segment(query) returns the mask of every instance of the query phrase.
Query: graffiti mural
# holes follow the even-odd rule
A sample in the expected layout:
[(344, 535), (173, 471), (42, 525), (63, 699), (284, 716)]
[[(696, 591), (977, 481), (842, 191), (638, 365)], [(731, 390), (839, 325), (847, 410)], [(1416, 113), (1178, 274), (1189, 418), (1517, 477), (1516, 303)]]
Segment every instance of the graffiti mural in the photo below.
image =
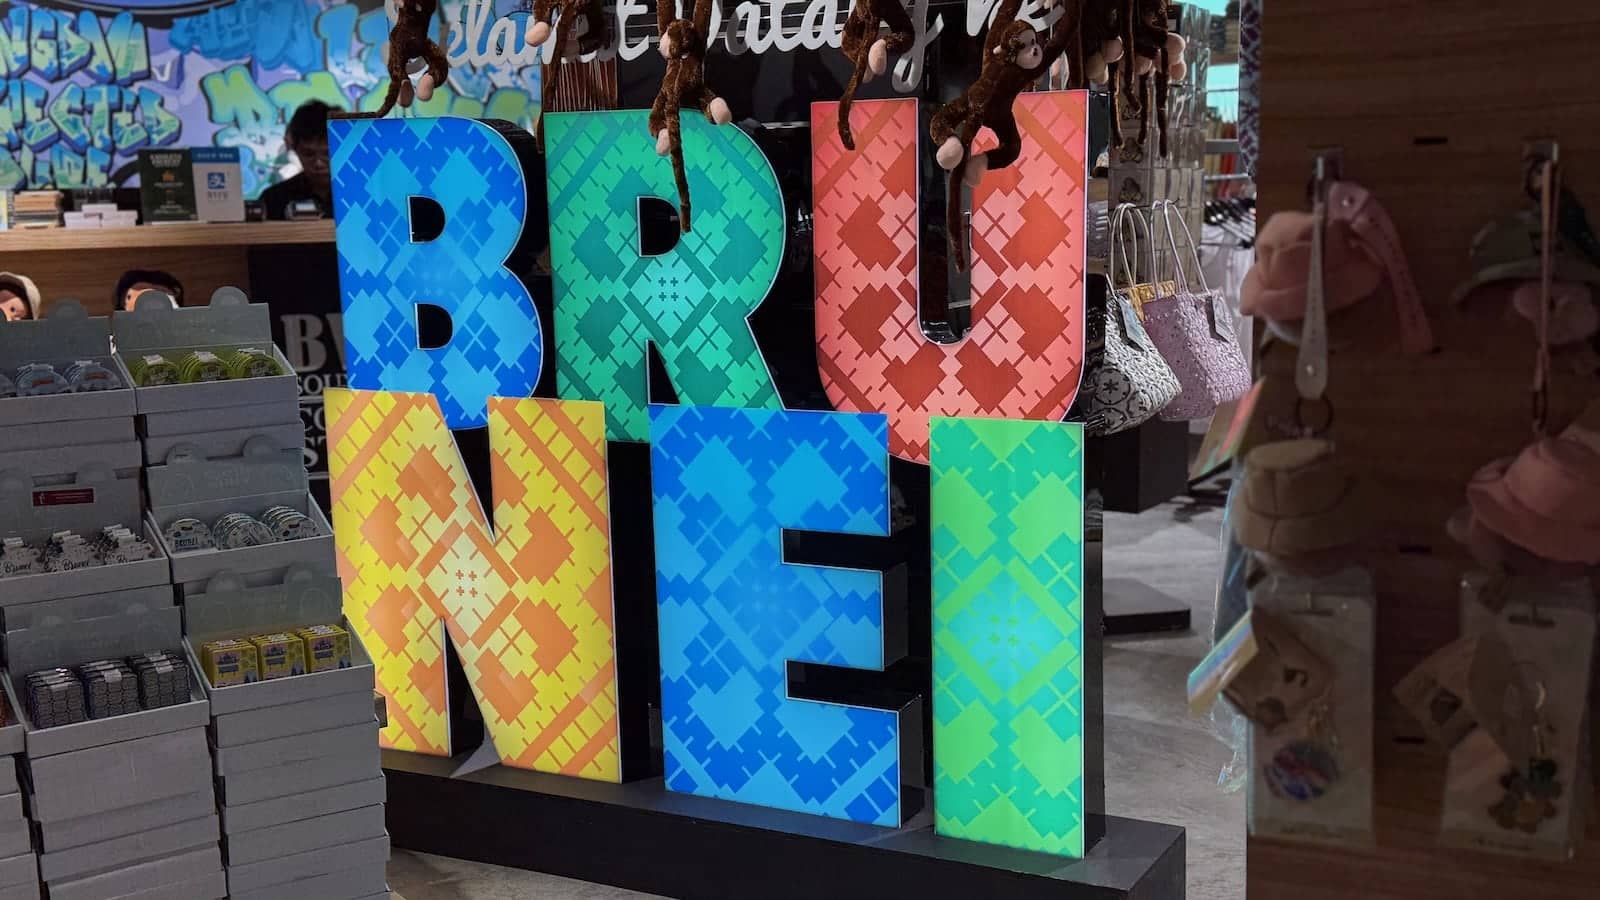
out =
[[(131, 183), (138, 149), (165, 146), (236, 146), (241, 149), (247, 197), (295, 168), (282, 140), (286, 121), (297, 106), (314, 98), (344, 109), (376, 109), (386, 88), (382, 57), (389, 25), (382, 0), (38, 0), (0, 3), (0, 189), (93, 187)], [(448, 88), (413, 106), (411, 115), (501, 118), (531, 127), (539, 112), (538, 52), (524, 47), (518, 0), (442, 0), (451, 31), (449, 54), (454, 65)], [(493, 27), (504, 19), (517, 27)]]

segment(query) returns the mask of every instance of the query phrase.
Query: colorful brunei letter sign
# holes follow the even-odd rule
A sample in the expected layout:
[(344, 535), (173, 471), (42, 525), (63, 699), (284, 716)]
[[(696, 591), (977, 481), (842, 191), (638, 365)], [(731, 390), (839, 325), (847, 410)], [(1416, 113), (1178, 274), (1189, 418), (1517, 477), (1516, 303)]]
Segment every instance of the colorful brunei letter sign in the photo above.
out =
[(931, 424), (932, 481), (934, 798), (936, 831), (943, 835), (1071, 856), (1082, 856), (1085, 842), (1082, 574), (1082, 427), (1061, 423), (935, 418)]
[(383, 736), (384, 746), (438, 755), (450, 755), (442, 624), (457, 650), (495, 747), (506, 765), (609, 781), (621, 780), (603, 411), (596, 402), (490, 398), (489, 415), (496, 534), (492, 534), (435, 397), (423, 394), (330, 390), (327, 397), (335, 528), (348, 616), (376, 660), (378, 687), (389, 700), (390, 724)]
[[(918, 151), (926, 144), (913, 99), (858, 102), (853, 109), (857, 150), (845, 151), (838, 136), (836, 102), (812, 105), (816, 305), (819, 369), (829, 398), (838, 410), (888, 413), (891, 425), (890, 446), (896, 457), (927, 463), (929, 416), (968, 415), (1060, 421), (1076, 396), (1084, 359), (1084, 322), (1086, 95), (1082, 92), (1023, 93), (1015, 107), (1023, 139), (1022, 156), (1013, 166), (987, 174), (973, 194), (971, 216), (973, 323), (969, 335), (954, 345), (936, 344), (924, 336), (919, 323), (919, 250)], [(991, 133), (983, 131), (975, 149), (995, 144)]]
[(713, 126), (697, 115), (683, 115), (682, 137), (693, 206), (692, 230), (665, 252), (645, 256), (641, 246), (640, 204), (651, 197), (676, 203), (677, 191), (670, 162), (656, 155), (643, 111), (554, 114), (546, 119), (551, 245), (554, 276), (559, 394), (566, 397), (603, 400), (607, 410), (607, 436), (613, 440), (648, 440), (648, 347), (656, 347), (681, 403), (762, 408), (782, 406), (747, 320), (774, 284), (784, 249), (785, 223), (781, 191), (766, 156), (744, 132), (733, 126)]
[[(523, 165), (538, 158), (532, 135), (507, 123), (454, 118), (393, 118), (389, 119), (335, 119), (329, 123), (335, 221), (350, 386), (363, 389), (431, 393), (438, 397), (450, 429), (481, 427), (486, 424), (485, 397), (530, 395), (539, 380), (543, 351), (540, 320), (527, 288), (505, 264), (517, 254), (528, 209)], [(437, 307), (449, 315), (452, 328), (448, 344), (424, 349), (417, 325), (419, 304)], [(436, 237), (424, 228), (438, 226), (438, 212), (444, 221)]]
[(650, 407), (666, 784), (676, 791), (877, 824), (899, 826), (901, 713), (790, 699), (786, 671), (789, 660), (881, 671), (886, 645), (882, 576), (877, 572), (792, 565), (783, 560), (783, 529), (887, 535), (889, 523), (887, 425), (883, 416), (676, 406)]

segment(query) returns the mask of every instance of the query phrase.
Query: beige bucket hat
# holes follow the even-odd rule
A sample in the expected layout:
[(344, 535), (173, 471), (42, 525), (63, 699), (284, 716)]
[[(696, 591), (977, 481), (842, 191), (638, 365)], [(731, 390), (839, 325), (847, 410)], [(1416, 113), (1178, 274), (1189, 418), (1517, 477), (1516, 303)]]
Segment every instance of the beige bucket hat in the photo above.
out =
[(1362, 485), (1336, 460), (1331, 443), (1323, 440), (1304, 439), (1271, 443), (1257, 447), (1247, 456), (1237, 501), (1229, 513), (1235, 536), (1241, 545), (1286, 568), (1325, 570), (1346, 562), (1367, 531)]

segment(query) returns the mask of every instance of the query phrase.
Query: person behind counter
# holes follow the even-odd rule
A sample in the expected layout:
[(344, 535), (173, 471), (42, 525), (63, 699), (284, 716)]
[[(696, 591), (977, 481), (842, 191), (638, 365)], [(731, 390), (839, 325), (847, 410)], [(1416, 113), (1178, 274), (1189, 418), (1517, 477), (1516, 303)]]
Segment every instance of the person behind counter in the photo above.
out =
[(311, 100), (298, 107), (290, 118), (285, 135), (285, 143), (294, 154), (302, 169), (300, 173), (264, 190), (260, 197), (267, 220), (282, 220), (291, 218), (291, 209), (297, 205), (313, 204), (322, 217), (332, 216), (331, 193), (331, 177), (327, 123), (328, 114), (339, 110), (321, 101)]
[(169, 273), (158, 270), (135, 270), (126, 271), (120, 278), (113, 295), (113, 302), (117, 310), (126, 311), (131, 310), (138, 295), (147, 290), (161, 291), (172, 298), (175, 306), (183, 306), (183, 287), (176, 277)]
[(0, 272), (0, 313), (5, 321), (37, 319), (40, 313), (41, 295), (35, 283), (25, 276), (7, 272)]

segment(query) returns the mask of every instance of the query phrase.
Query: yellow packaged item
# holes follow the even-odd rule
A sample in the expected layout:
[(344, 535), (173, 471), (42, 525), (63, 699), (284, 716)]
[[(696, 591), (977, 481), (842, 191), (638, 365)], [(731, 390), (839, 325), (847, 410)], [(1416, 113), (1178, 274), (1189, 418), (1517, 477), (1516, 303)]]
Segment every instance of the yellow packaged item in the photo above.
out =
[(306, 670), (305, 644), (299, 636), (283, 633), (252, 636), (249, 641), (258, 651), (261, 680), (268, 680), (304, 674)]
[(204, 671), (212, 686), (219, 688), (257, 682), (260, 678), (257, 647), (250, 643), (234, 639), (222, 639), (203, 643), (201, 650), (201, 661)]
[(300, 629), (297, 634), (304, 642), (306, 652), (305, 669), (309, 672), (319, 672), (352, 667), (352, 661), (349, 634), (339, 625), (318, 625)]

